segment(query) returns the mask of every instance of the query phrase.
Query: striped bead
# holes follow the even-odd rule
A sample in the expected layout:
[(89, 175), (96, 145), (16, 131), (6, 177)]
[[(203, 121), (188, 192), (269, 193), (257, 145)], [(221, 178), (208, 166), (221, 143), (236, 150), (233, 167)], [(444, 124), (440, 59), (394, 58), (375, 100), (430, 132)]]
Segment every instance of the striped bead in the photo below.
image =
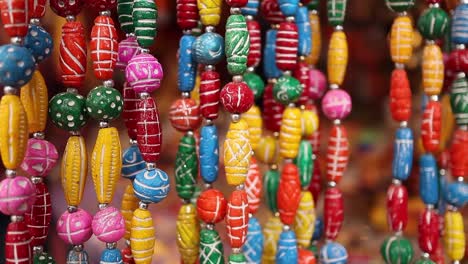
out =
[(177, 232), (177, 244), (182, 260), (184, 264), (193, 264), (197, 263), (199, 253), (200, 231), (200, 225), (197, 218), (195, 206), (192, 204), (185, 204), (180, 208), (176, 224)]
[(239, 122), (235, 123), (231, 123), (228, 130), (224, 144), (224, 161), (226, 174), (226, 178), (229, 185), (236, 185), (243, 184), (247, 175), (249, 167), (251, 153), (252, 149), (248, 137), (248, 125), (242, 118)]
[(220, 264), (224, 263), (224, 251), (220, 236), (216, 230), (203, 229), (200, 233), (200, 258), (199, 260), (200, 264)]
[(138, 199), (146, 203), (157, 203), (161, 201), (166, 198), (169, 192), (170, 187), (169, 176), (163, 171), (157, 168), (149, 170), (148, 169), (138, 174), (133, 182), (134, 192)]
[[(261, 43), (262, 45), (261, 33), (261, 29), (260, 25), (257, 21), (253, 20), (247, 20), (247, 27), (249, 35), (250, 42), (250, 46), (247, 59), (247, 66), (250, 67), (257, 67), (260, 63), (261, 58), (262, 54)], [(255, 0), (257, 3), (258, 5), (258, 0)], [(249, 3), (251, 2), (253, 1), (249, 1)]]
[(133, 216), (133, 212), (137, 209), (139, 205), (139, 201), (135, 195), (134, 196), (134, 192), (132, 184), (128, 184), (125, 189), (122, 199), (121, 204), (121, 209), (120, 211), (124, 219), (125, 223), (125, 232), (124, 237), (127, 241), (128, 240), (130, 239), (131, 227), (132, 227), (131, 223)]
[(255, 16), (257, 15), (260, 2), (259, 0), (249, 0), (245, 6), (241, 8), (241, 11), (244, 16)]
[(154, 252), (155, 236), (155, 229), (153, 224), (153, 220), (150, 211), (142, 209), (136, 209), (134, 212), (131, 225), (131, 234), (130, 241), (132, 252), (132, 254), (136, 264), (147, 264), (151, 263)]
[(277, 199), (278, 207), (282, 223), (286, 225), (293, 225), (297, 211), (301, 197), (301, 189), (298, 174), (298, 170), (296, 166), (292, 163), (288, 163), (283, 166), (283, 169), (281, 174), (280, 183), (278, 188)]
[(295, 16), (297, 14), (299, 6), (299, 0), (278, 0), (278, 2), (280, 10), (284, 16), (289, 17)]
[(300, 60), (296, 68), (293, 73), (294, 78), (296, 78), (301, 84), (302, 88), (302, 92), (298, 99), (297, 104), (301, 106), (306, 105), (309, 100), (309, 96), (308, 92), (309, 92), (307, 89), (310, 82), (310, 78), (309, 71), (310, 70), (309, 65), (305, 62), (301, 60)]
[(116, 67), (124, 71), (127, 66), (129, 62), (134, 56), (138, 55), (141, 51), (136, 39), (134, 36), (130, 35), (119, 43), (118, 53), (118, 57), (116, 65)]
[(177, 23), (181, 29), (186, 30), (190, 30), (196, 28), (198, 25), (199, 17), (197, 5), (197, 0), (177, 0), (177, 6), (176, 4), (177, 14)]
[(420, 216), (419, 219), (418, 228), (419, 234), (418, 239), (419, 245), (422, 251), (428, 253), (432, 255), (436, 252), (440, 234), (439, 225), (440, 225), (439, 220), (440, 217), (435, 210), (430, 209), (426, 208)]
[(386, 4), (388, 8), (395, 12), (403, 12), (407, 11), (411, 8), (413, 7), (415, 1), (413, 0), (386, 0)]
[(317, 100), (321, 98), (325, 92), (325, 91), (327, 87), (327, 81), (324, 73), (321, 71), (317, 69), (309, 69), (309, 82), (306, 86), (305, 88), (307, 95), (308, 98), (313, 100)]
[(137, 118), (137, 140), (139, 148), (143, 158), (147, 162), (157, 162), (159, 159), (161, 150), (162, 134), (161, 127), (159, 119), (159, 114), (156, 103), (152, 97), (150, 97), (140, 100), (137, 108), (140, 109)]
[(200, 125), (202, 120), (199, 111), (199, 107), (196, 101), (192, 99), (188, 98), (182, 98), (184, 99), (179, 99), (174, 102), (171, 106), (169, 112), (169, 118), (171, 123), (173, 127), (179, 131), (183, 132), (196, 130)]
[(282, 224), (278, 216), (270, 216), (265, 224), (263, 232), (264, 236), (264, 253), (262, 257), (262, 263), (271, 264), (276, 263), (276, 256), (279, 237), (282, 232)]
[(387, 191), (386, 203), (387, 207), (387, 220), (390, 227), (392, 231), (397, 232), (405, 230), (408, 220), (408, 195), (406, 187), (403, 185), (391, 184)]
[(397, 264), (408, 264), (412, 263), (412, 260), (414, 252), (410, 241), (404, 237), (398, 236), (393, 236), (386, 239), (383, 243), (381, 247), (381, 254), (386, 262), (386, 263)]
[(437, 164), (435, 159), (432, 154), (425, 154), (420, 157), (419, 163), (420, 165), (419, 190), (420, 196), (422, 200), (425, 204), (430, 204), (435, 205), (439, 200), (439, 185)]
[(464, 3), (465, 4), (459, 4), (455, 10), (454, 11), (452, 20), (451, 37), (452, 42), (456, 44), (467, 44), (468, 42), (468, 4)]
[(214, 224), (220, 222), (225, 217), (227, 205), (226, 199), (225, 199), (223, 194), (217, 189), (207, 189), (201, 193), (197, 200), (197, 214), (203, 222)]
[(48, 90), (46, 84), (42, 75), (40, 71), (36, 69), (30, 82), (21, 88), (20, 98), (26, 112), (28, 124), (28, 132), (32, 133), (44, 131), (47, 123), (48, 105)]
[(219, 74), (215, 71), (205, 71), (201, 73), (200, 89), (200, 107), (201, 113), (204, 118), (212, 120), (218, 118), (219, 104), (219, 98), (220, 88), (221, 84)]
[(325, 191), (324, 212), (324, 224), (325, 236), (327, 240), (335, 240), (340, 232), (344, 219), (344, 200), (343, 195), (340, 189), (331, 187), (333, 188), (329, 188)]
[(443, 9), (435, 7), (430, 7), (424, 11), (421, 15), (418, 20), (418, 28), (420, 33), (427, 39), (433, 40), (441, 38), (445, 35), (448, 29), (449, 25), (449, 19), (447, 13)]
[(442, 52), (439, 46), (435, 44), (425, 45), (423, 52), (422, 72), (423, 80), (423, 88), (425, 93), (429, 96), (436, 95), (440, 94), (443, 86), (444, 78), (444, 65)]
[(294, 222), (294, 230), (297, 236), (297, 243), (304, 248), (308, 248), (310, 244), (314, 232), (315, 224), (315, 208), (313, 199), (312, 194), (308, 191), (302, 191), (298, 209), (297, 208), (297, 213)]
[(198, 163), (195, 138), (193, 136), (185, 135), (180, 141), (176, 157), (175, 170), (176, 190), (180, 198), (188, 200), (193, 196), (195, 189), (196, 179), (198, 175)]
[(404, 64), (408, 63), (412, 55), (413, 49), (412, 42), (413, 44), (413, 29), (411, 19), (407, 16), (398, 16), (394, 21), (391, 29), (390, 38), (390, 50), (393, 63), (399, 63)]
[(180, 40), (179, 44), (178, 63), (178, 87), (181, 92), (190, 92), (194, 89), (197, 69), (197, 65), (195, 61), (194, 57), (192, 53), (192, 46), (195, 41), (196, 37), (189, 35), (184, 35)]
[(264, 237), (262, 233), (262, 228), (258, 220), (254, 217), (250, 217), (248, 225), (248, 228), (246, 240), (242, 248), (242, 250), (246, 258), (248, 263), (256, 264), (260, 264), (262, 259), (263, 247), (264, 241)]
[(327, 0), (327, 7), (328, 21), (330, 25), (335, 27), (338, 26), (342, 26), (344, 22), (346, 12), (347, 0)]
[(279, 236), (277, 252), (276, 253), (276, 263), (281, 264), (297, 263), (298, 261), (298, 256), (296, 240), (296, 236), (294, 232), (295, 231), (283, 231)]
[[(296, 24), (292, 22), (282, 22), (279, 27), (277, 32), (276, 39), (276, 47), (275, 51), (276, 53), (276, 65), (280, 70), (285, 71), (290, 70), (290, 71), (294, 70), (297, 66), (298, 40), (298, 29)], [(267, 54), (264, 55), (267, 56)]]
[(135, 29), (135, 33), (137, 40), (138, 44), (144, 48), (148, 48), (152, 46), (157, 33), (157, 24), (158, 12), (157, 7), (155, 1), (151, 0), (136, 0), (133, 4), (133, 10), (132, 15), (133, 21), (133, 25)]
[(117, 0), (117, 10), (119, 23), (122, 30), (126, 33), (133, 33), (134, 31), (133, 19), (132, 15), (133, 11), (134, 1), (130, 0)]
[(201, 176), (205, 182), (210, 183), (215, 182), (218, 176), (219, 150), (218, 134), (216, 126), (202, 126), (200, 134), (199, 152), (200, 172)]
[(87, 154), (85, 141), (82, 136), (70, 136), (68, 139), (63, 156), (60, 170), (62, 187), (65, 195), (66, 201), (69, 206), (78, 206), (82, 199), (86, 181), (87, 173)]
[(411, 97), (412, 95), (408, 78), (406, 71), (402, 69), (395, 69), (392, 73), (391, 79), (390, 90), (390, 109), (393, 120), (400, 122), (409, 120), (411, 115), (412, 105)]
[(321, 37), (320, 20), (319, 15), (315, 12), (309, 12), (309, 16), (311, 36), (311, 50), (310, 54), (306, 57), (306, 60), (307, 64), (312, 65), (316, 65), (318, 62), (321, 52), (322, 41)]
[(295, 160), (295, 164), (298, 166), (299, 170), (299, 176), (301, 183), (301, 187), (303, 188), (307, 188), (310, 184), (313, 172), (314, 164), (312, 147), (310, 143), (306, 140), (301, 140), (301, 142), (299, 148), (299, 152)]
[(340, 244), (336, 242), (328, 242), (321, 248), (320, 253), (320, 260), (322, 264), (346, 264), (348, 261), (348, 254), (345, 247)]
[(28, 229), (24, 221), (19, 222), (13, 222), (9, 223), (6, 229), (6, 233), (4, 243), (4, 251), (5, 249), (4, 259), (6, 264), (30, 264), (33, 256), (32, 254), (31, 239)]
[(299, 108), (292, 107), (288, 107), (284, 110), (283, 117), (280, 131), (279, 140), (279, 152), (281, 157), (286, 158), (294, 158), (297, 156), (301, 138), (301, 112)]
[(343, 126), (339, 125), (333, 127), (330, 133), (328, 141), (327, 152), (326, 158), (327, 164), (326, 176), (328, 181), (333, 181), (338, 183), (343, 176), (347, 166), (349, 157), (350, 151), (349, 143), (346, 128)]
[(456, 211), (446, 211), (444, 219), (444, 237), (445, 247), (446, 253), (451, 261), (462, 260), (465, 254), (465, 244), (466, 246), (464, 228), (463, 217), (460, 212)]
[(343, 85), (342, 84), (344, 80), (348, 62), (348, 47), (346, 35), (343, 31), (336, 31), (332, 33), (330, 41), (328, 52), (328, 61), (327, 66), (328, 78), (328, 82), (331, 84)]
[(43, 182), (39, 182), (41, 183), (34, 184), (36, 197), (34, 204), (32, 206), (30, 211), (25, 213), (25, 221), (27, 224), (31, 238), (31, 246), (41, 246), (45, 244), (49, 230), (51, 222), (52, 214), (52, 207), (50, 195), (49, 191), (46, 184)]
[(222, 0), (197, 0), (197, 4), (199, 11), (200, 19), (203, 25), (206, 26), (216, 26), (219, 24), (220, 20), (221, 11), (222, 5)]
[(124, 235), (125, 231), (125, 221), (122, 215), (118, 209), (112, 206), (108, 206), (101, 209), (94, 215), (92, 222), (92, 227), (93, 233), (96, 237), (99, 240), (106, 243), (111, 243), (119, 241)]
[(277, 141), (274, 137), (269, 135), (270, 136), (265, 136), (261, 138), (258, 144), (257, 148), (254, 149), (255, 153), (255, 156), (262, 162), (266, 164), (271, 164), (275, 162), (277, 151)]
[(268, 23), (273, 25), (278, 24), (284, 21), (285, 17), (281, 11), (277, 0), (262, 0), (261, 3), (261, 11), (264, 17)]
[(28, 1), (16, 0), (5, 0), (0, 2), (0, 13), (3, 26), (10, 38), (15, 37), (24, 37), (27, 33), (28, 28), (30, 11), (29, 8)]
[(276, 212), (278, 211), (277, 198), (278, 191), (280, 179), (280, 175), (278, 170), (276, 169), (270, 169), (265, 173), (264, 177), (264, 181), (265, 197), (266, 203), (271, 211)]
[[(276, 49), (277, 35), (278, 31), (275, 29), (270, 29), (266, 32), (266, 36), (265, 45), (263, 51), (263, 70), (265, 77), (269, 79), (272, 78), (276, 78), (280, 77), (282, 73), (277, 66), (276, 61)], [(262, 3), (267, 1), (264, 0)]]
[(94, 21), (94, 25), (91, 32), (91, 42), (90, 40), (91, 57), (93, 61), (93, 67), (95, 76), (99, 79), (104, 80), (112, 79), (113, 71), (117, 62), (118, 50), (118, 38), (116, 29), (112, 18), (105, 16), (98, 16)]
[(442, 111), (441, 107), (441, 103), (437, 101), (430, 101), (424, 110), (422, 118), (421, 132), (422, 142), (424, 147), (426, 151), (430, 152), (434, 152), (438, 151), (440, 142), (441, 130), (442, 123), (441, 120)]
[(468, 98), (468, 82), (465, 76), (460, 76), (454, 80), (451, 86), (451, 91), (450, 100), (453, 112), (456, 119), (457, 125), (462, 126), (468, 124), (468, 104), (465, 98)]
[(257, 212), (257, 211), (260, 206), (262, 192), (263, 186), (262, 179), (257, 161), (253, 155), (250, 160), (250, 164), (248, 173), (246, 179), (245, 186), (245, 190), (247, 194), (249, 210), (249, 213), (253, 214)]
[(146, 169), (146, 165), (144, 160), (143, 159), (139, 149), (137, 145), (135, 144), (134, 144), (130, 146), (123, 152), (122, 159), (122, 172), (121, 170), (122, 177), (132, 180), (136, 177), (137, 174)]
[(247, 229), (249, 220), (249, 213), (247, 193), (243, 190), (234, 190), (229, 198), (227, 205), (226, 221), (227, 233), (229, 243), (232, 248), (241, 248), (245, 241), (247, 233)]
[(259, 107), (255, 105), (253, 105), (248, 111), (244, 113), (241, 117), (248, 125), (249, 135), (249, 141), (253, 150), (257, 149), (257, 148), (262, 137), (262, 131), (263, 121), (261, 117), (261, 113)]
[(62, 26), (62, 34), (61, 36), (59, 53), (60, 57), (61, 81), (65, 86), (75, 88), (81, 88), (84, 83), (87, 63), (86, 65), (87, 52), (85, 34), (83, 25), (81, 22), (69, 21)]
[(228, 17), (226, 22), (225, 45), (225, 49), (227, 62), (227, 66), (228, 72), (232, 75), (242, 75), (246, 71), (247, 67), (247, 57), (249, 52), (250, 46), (250, 39), (245, 17), (241, 15), (232, 15)]

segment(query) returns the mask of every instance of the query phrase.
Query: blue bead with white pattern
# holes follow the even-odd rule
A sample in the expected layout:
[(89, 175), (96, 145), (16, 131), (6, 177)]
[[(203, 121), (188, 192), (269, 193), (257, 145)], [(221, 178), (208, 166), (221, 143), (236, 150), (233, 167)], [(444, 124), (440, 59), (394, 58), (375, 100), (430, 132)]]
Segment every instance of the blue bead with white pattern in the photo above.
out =
[(323, 264), (346, 264), (348, 259), (348, 255), (346, 250), (345, 247), (340, 244), (336, 242), (328, 242), (321, 248), (320, 253), (320, 263)]
[(284, 16), (288, 17), (295, 16), (297, 12), (299, 5), (299, 0), (278, 0), (279, 7)]
[(313, 241), (318, 240), (322, 237), (324, 228), (324, 226), (322, 218), (316, 218), (315, 222), (315, 226), (314, 231), (312, 238)]
[(202, 126), (200, 133), (200, 144), (199, 148), (200, 160), (199, 158), (200, 166), (200, 172), (201, 176), (205, 182), (210, 183), (215, 182), (218, 176), (219, 158), (219, 149), (218, 134), (216, 126), (212, 125), (208, 126)]
[(295, 20), (297, 25), (298, 31), (298, 54), (301, 56), (307, 56), (310, 54), (311, 50), (311, 41), (312, 33), (310, 25), (310, 21), (308, 13), (308, 8), (306, 7), (300, 7), (297, 12), (296, 15)]
[(0, 86), (9, 86), (19, 88), (27, 83), (31, 80), (34, 71), (36, 67), (35, 65), (35, 61), (31, 53), (27, 48), (21, 46), (10, 44), (0, 46)]
[(409, 176), (411, 171), (413, 159), (414, 144), (413, 133), (410, 128), (399, 128), (396, 132), (393, 157), (394, 157), (392, 165), (393, 178), (400, 180), (406, 180)]
[(224, 40), (222, 36), (216, 33), (212, 32), (207, 32), (197, 37), (193, 44), (192, 48), (194, 53), (193, 54), (196, 62), (200, 64), (208, 65), (212, 65), (216, 64), (222, 60), (225, 54)]
[(468, 4), (460, 4), (454, 11), (452, 23), (451, 33), (452, 33), (451, 39), (453, 43), (458, 44), (468, 44)]
[(259, 4), (259, 0), (248, 0), (246, 6), (242, 7), (241, 10), (242, 15), (247, 16), (247, 15), (252, 16), (256, 16), (258, 12)]
[(146, 203), (157, 203), (166, 198), (169, 192), (170, 187), (169, 176), (163, 171), (157, 168), (148, 170), (146, 169), (138, 174), (134, 180), (133, 183), (134, 192), (137, 198)]
[(146, 169), (146, 162), (144, 161), (140, 151), (137, 145), (131, 145), (123, 152), (122, 161), (122, 168), (121, 173), (123, 177), (132, 180), (136, 177), (136, 175)]
[(468, 202), (468, 184), (463, 182), (454, 182), (449, 184), (448, 184), (446, 188), (446, 199), (448, 203), (458, 208), (461, 208), (465, 206)]
[(269, 29), (266, 34), (265, 46), (263, 52), (263, 64), (264, 74), (267, 79), (278, 78), (282, 75), (281, 71), (279, 69), (276, 65), (276, 48), (277, 30), (275, 29)]
[(196, 39), (193, 35), (184, 35), (180, 40), (179, 44), (178, 67), (178, 87), (181, 92), (190, 92), (194, 89), (195, 85), (197, 66), (196, 62), (194, 58), (192, 47)]
[(278, 242), (278, 245), (276, 255), (276, 263), (279, 264), (283, 264), (298, 263), (298, 257), (297, 240), (294, 231), (288, 230), (290, 231), (283, 231), (280, 235)]
[(40, 26), (31, 24), (29, 27), (28, 32), (24, 39), (24, 47), (28, 48), (35, 59), (37, 64), (38, 63), (49, 57), (52, 53), (53, 45), (52, 37), (45, 29)]
[(106, 249), (102, 252), (100, 262), (100, 264), (122, 264), (123, 262), (120, 250), (113, 248), (115, 249)]
[(255, 217), (251, 217), (249, 220), (247, 233), (246, 240), (243, 246), (243, 252), (246, 258), (248, 263), (253, 263), (257, 264), (261, 263), (262, 258), (263, 250), (264, 239), (261, 226), (259, 222)]
[(432, 154), (425, 154), (420, 157), (419, 163), (420, 167), (419, 190), (421, 198), (425, 204), (429, 204), (436, 205), (439, 199), (439, 195), (438, 172), (436, 160)]
[(89, 258), (87, 252), (84, 250), (76, 251), (78, 250), (72, 249), (68, 252), (68, 254), (66, 259), (66, 263), (81, 264), (89, 264)]

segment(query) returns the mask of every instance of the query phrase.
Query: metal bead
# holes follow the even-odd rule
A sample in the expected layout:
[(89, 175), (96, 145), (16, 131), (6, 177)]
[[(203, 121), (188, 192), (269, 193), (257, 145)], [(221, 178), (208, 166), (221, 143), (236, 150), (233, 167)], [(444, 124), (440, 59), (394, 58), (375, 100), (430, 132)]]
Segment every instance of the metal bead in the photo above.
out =
[(213, 186), (209, 183), (205, 183), (204, 185), (204, 189), (211, 189), (212, 187)]
[(190, 93), (188, 92), (182, 92), (181, 95), (181, 97), (185, 99), (190, 98)]
[(140, 51), (142, 53), (147, 53), (145, 54), (150, 53), (150, 50), (145, 48), (141, 48)]
[(205, 28), (205, 32), (214, 32), (215, 30), (216, 29), (212, 26), (208, 26)]
[(33, 252), (36, 254), (41, 254), (43, 251), (43, 246), (34, 246), (33, 248)]
[(4, 94), (12, 95), (16, 95), (18, 91), (19, 90), (11, 86), (5, 86), (4, 89)]
[(40, 23), (40, 19), (36, 18), (32, 18), (31, 20), (30, 18), (30, 24), (39, 25)]
[(241, 9), (236, 7), (232, 7), (230, 10), (230, 14), (233, 15), (241, 14)]
[(139, 204), (139, 208), (145, 210), (149, 209), (148, 208), (148, 203), (147, 203), (140, 201)]
[(336, 187), (337, 183), (336, 185), (336, 182), (332, 181), (330, 181), (327, 183), (328, 187), (332, 187), (330, 188)]
[(33, 137), (36, 139), (44, 139), (45, 137), (44, 132), (35, 132), (34, 134), (33, 132)]
[(130, 139), (129, 142), (130, 145), (136, 145), (137, 144), (137, 140), (133, 139)]
[(154, 170), (156, 168), (156, 164), (151, 162), (148, 162), (146, 165), (147, 170)]
[(403, 128), (408, 126), (408, 122), (407, 121), (403, 121), (399, 124), (401, 125), (399, 126)]
[(102, 203), (98, 204), (98, 208), (101, 210), (105, 209), (108, 205), (108, 204), (103, 203), (101, 204)]
[(76, 212), (78, 208), (75, 206), (70, 206), (70, 204), (67, 208), (67, 211), (70, 213)]
[(205, 121), (205, 125), (208, 126), (214, 125), (213, 124), (213, 120), (209, 119), (206, 119)]
[(191, 137), (192, 136), (194, 135), (193, 131), (187, 131), (186, 135)]
[(143, 92), (139, 94), (140, 98), (141, 99), (145, 99), (151, 96), (150, 95), (150, 94), (146, 92)]
[(79, 136), (80, 135), (80, 131), (70, 131), (70, 134), (73, 136)]
[(75, 88), (67, 88), (67, 93), (78, 94), (78, 90)]
[(333, 122), (334, 125), (340, 125), (341, 124), (341, 120), (339, 119), (335, 119)]
[(76, 21), (76, 17), (71, 15), (67, 15), (69, 16), (66, 16), (66, 20), (67, 22), (71, 22)]
[(291, 227), (288, 225), (284, 225), (283, 227), (283, 231), (287, 232), (287, 231), (291, 230)]
[(401, 12), (400, 13), (399, 11), (398, 16), (407, 16), (407, 12), (405, 11)]
[(6, 169), (5, 172), (5, 176), (7, 177), (11, 177), (11, 178), (16, 176), (16, 170)]
[(236, 189), (239, 190), (244, 190), (245, 187), (244, 184), (241, 184), (237, 186)]
[(43, 178), (41, 177), (31, 177), (31, 180), (33, 184), (38, 184), (42, 182), (43, 180)]
[(99, 12), (100, 15), (103, 16), (111, 16), (111, 11), (107, 10)]
[(79, 252), (83, 251), (83, 245), (81, 244), (80, 245), (76, 245), (72, 248), (77, 252)]
[(112, 249), (116, 248), (116, 244), (117, 246), (116, 242), (112, 242), (114, 243), (106, 243), (106, 248), (108, 249)]
[(438, 95), (432, 95), (430, 98), (430, 100), (434, 101), (438, 101), (439, 100)]
[(462, 177), (457, 177), (457, 181), (460, 182), (464, 182), (464, 178)]
[(105, 128), (109, 127), (109, 123), (106, 121), (100, 121), (99, 124), (99, 128)]
[(405, 69), (405, 65), (401, 63), (395, 63), (395, 68), (398, 69)]
[(394, 185), (401, 185), (402, 181), (401, 183), (401, 180), (397, 179), (393, 179), (392, 182)]
[(12, 223), (13, 222), (22, 222), (24, 219), (24, 217), (20, 215), (13, 215), (10, 217)]
[(111, 78), (110, 80), (105, 80), (103, 83), (104, 86), (110, 88), (114, 87), (114, 82)]
[(215, 229), (214, 228), (214, 225), (212, 224), (206, 224), (206, 229), (211, 230)]
[(338, 89), (339, 87), (339, 85), (337, 84), (330, 84), (329, 88), (332, 89)]
[(233, 254), (237, 254), (241, 253), (241, 248), (232, 248), (232, 252)]
[(462, 78), (466, 77), (465, 73), (464, 72), (461, 72), (457, 73), (456, 77), (458, 78)]
[(243, 81), (243, 76), (241, 75), (236, 75), (232, 77), (232, 81), (238, 83)]
[(335, 31), (343, 31), (343, 26), (339, 25), (335, 27)]
[(21, 37), (13, 37), (10, 39), (10, 43), (13, 44), (17, 45), (21, 45), (21, 44), (23, 40)]
[(286, 17), (286, 21), (289, 22), (295, 22), (295, 18), (292, 16), (288, 17)]
[(465, 49), (465, 45), (463, 44), (457, 44), (456, 47), (457, 50), (461, 50)]
[(231, 117), (232, 122), (235, 123), (239, 122), (240, 120), (240, 115), (238, 114), (232, 114)]
[(205, 67), (205, 71), (211, 71), (215, 70), (215, 66), (213, 65), (206, 65)]

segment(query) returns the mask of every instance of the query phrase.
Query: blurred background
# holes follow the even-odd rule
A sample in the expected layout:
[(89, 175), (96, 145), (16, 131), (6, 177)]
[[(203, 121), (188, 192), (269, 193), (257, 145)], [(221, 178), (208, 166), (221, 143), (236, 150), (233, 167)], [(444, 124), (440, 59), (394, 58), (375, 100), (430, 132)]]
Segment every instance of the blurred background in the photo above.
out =
[[(390, 76), (393, 66), (389, 55), (388, 34), (395, 14), (385, 6), (385, 1), (370, 0), (348, 1), (345, 29), (348, 38), (350, 55), (344, 88), (349, 91), (353, 99), (353, 110), (351, 115), (344, 123), (347, 127), (352, 149), (349, 166), (340, 186), (345, 195), (345, 223), (338, 239), (346, 246), (350, 255), (350, 263), (383, 263), (379, 251), (383, 239), (390, 234), (386, 222), (385, 194), (391, 180), (391, 166), (394, 130), (398, 125), (391, 120), (388, 109), (388, 99)], [(174, 184), (174, 164), (178, 141), (182, 134), (173, 129), (168, 120), (168, 111), (171, 103), (179, 97), (177, 86), (177, 64), (176, 55), (181, 32), (176, 23), (176, 1), (158, 0), (159, 16), (159, 27), (156, 45), (150, 50), (162, 63), (165, 75), (162, 86), (154, 95), (163, 121), (163, 139), (162, 158), (158, 165), (171, 175), (171, 183)], [(176, 236), (175, 220), (181, 203), (173, 187), (168, 198), (158, 204), (150, 206), (154, 218), (157, 239), (153, 263), (180, 263), (175, 240)], [(41, 23), (55, 40), (53, 55), (39, 66), (49, 88), (49, 97), (66, 89), (59, 82), (58, 51), (61, 29), (66, 20), (48, 9)], [(55, 222), (66, 209), (57, 166), (47, 179), (53, 202), (53, 219), (47, 249), (56, 259), (58, 263), (64, 263), (68, 247), (55, 234)], [(422, 39), (417, 33), (414, 42), (414, 55), (407, 68), (413, 91), (413, 112), (411, 125), (418, 136), (421, 110), (420, 67), (422, 48)], [(418, 196), (418, 169), (416, 163), (413, 167), (413, 177), (406, 183), (411, 197), (409, 202), (410, 220), (405, 235), (411, 237), (416, 256), (420, 256), (416, 240), (418, 214), (422, 211), (423, 205)], [(326, 70), (326, 55), (329, 37), (333, 29), (327, 27), (325, 1), (321, 1), (322, 38), (323, 44), (319, 69)], [(55, 144), (61, 154), (64, 150), (68, 134), (49, 123), (45, 137)], [(93, 214), (98, 210), (91, 177), (88, 177), (84, 198), (81, 206)], [(88, 153), (92, 150), (97, 135), (98, 123), (90, 119), (82, 132), (87, 141)], [(84, 246), (95, 264), (105, 244), (93, 237)], [(94, 16), (98, 14), (85, 8), (77, 18), (84, 23), (89, 38)], [(79, 92), (84, 95), (99, 83), (92, 73), (91, 62), (89, 56), (86, 86)], [(331, 124), (325, 118), (321, 118), (322, 142), (321, 154), (325, 152), (328, 132)], [(112, 204), (119, 207), (124, 188), (130, 181), (121, 178)], [(119, 128), (123, 150), (128, 146), (128, 137), (121, 119), (110, 124)], [(214, 186), (222, 190), (226, 197), (233, 189), (227, 186), (221, 168), (220, 176)], [(229, 120), (224, 112), (216, 122), (223, 140)], [(412, 9), (414, 22), (425, 7), (425, 1), (417, 1), (418, 5)], [(1, 215), (0, 248), (4, 245), (3, 239), (8, 218)], [(257, 216), (264, 224), (270, 213), (264, 205)], [(122, 89), (123, 72), (115, 71), (116, 88)], [(228, 77), (225, 68), (226, 63), (222, 62), (217, 67), (223, 74), (225, 84)], [(318, 215), (322, 215), (324, 197), (320, 197), (317, 205)], [(224, 223), (215, 226), (225, 240), (226, 237)], [(0, 30), (1, 43), (9, 42), (2, 26)], [(223, 13), (226, 20), (228, 10), (226, 6)], [(0, 264), (3, 259), (3, 248), (0, 252)], [(216, 29), (222, 34), (224, 30), (221, 26)], [(229, 252), (228, 244), (224, 243), (225, 251)], [(115, 11), (113, 20), (118, 23)], [(468, 213), (465, 209), (465, 221)], [(123, 246), (123, 240), (118, 246)]]

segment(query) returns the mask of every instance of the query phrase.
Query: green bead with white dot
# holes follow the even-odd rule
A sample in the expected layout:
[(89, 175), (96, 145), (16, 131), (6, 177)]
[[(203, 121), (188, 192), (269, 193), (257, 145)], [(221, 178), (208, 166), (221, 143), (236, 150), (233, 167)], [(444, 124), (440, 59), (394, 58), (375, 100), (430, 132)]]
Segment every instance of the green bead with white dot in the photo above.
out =
[(119, 117), (123, 109), (123, 99), (121, 93), (117, 90), (113, 88), (102, 86), (98, 86), (89, 92), (88, 96), (86, 99), (86, 113), (94, 119), (100, 121), (104, 121), (108, 122), (113, 120)]
[(56, 264), (56, 263), (52, 256), (50, 256), (46, 253), (44, 252), (40, 254), (35, 254), (33, 262), (33, 264)]
[(50, 100), (49, 105), (49, 115), (52, 122), (58, 127), (65, 130), (70, 131), (77, 131), (81, 129), (86, 123), (88, 117), (85, 108), (85, 99), (82, 95), (66, 92), (64, 93), (60, 93), (56, 95)]

